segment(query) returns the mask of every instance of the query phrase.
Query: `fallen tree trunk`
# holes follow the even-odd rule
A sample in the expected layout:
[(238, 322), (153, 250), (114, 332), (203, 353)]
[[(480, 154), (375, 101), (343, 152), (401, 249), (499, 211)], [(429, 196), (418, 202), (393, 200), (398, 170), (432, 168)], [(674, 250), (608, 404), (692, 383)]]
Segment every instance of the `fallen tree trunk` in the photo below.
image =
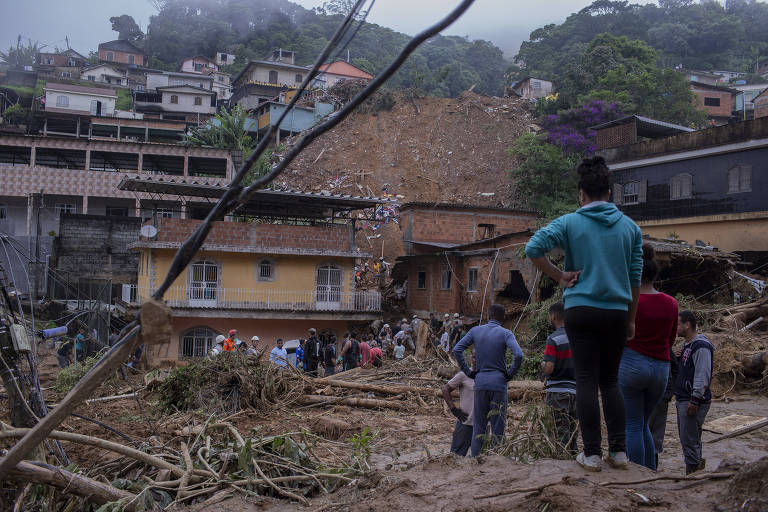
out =
[(305, 405), (316, 404), (339, 405), (344, 405), (367, 408), (381, 408), (401, 410), (407, 408), (407, 404), (403, 402), (364, 398), (351, 398), (329, 397), (317, 395), (303, 395), (299, 400), (300, 403)]
[[(315, 379), (310, 382), (320, 386), (327, 385), (388, 395), (395, 395), (412, 393), (436, 396), (442, 396), (441, 390), (433, 388), (401, 385), (384, 386), (361, 382), (336, 380), (332, 378), (325, 378), (321, 379)], [(516, 400), (522, 398), (528, 393), (544, 392), (544, 388), (543, 383), (538, 381), (509, 381), (508, 386), (509, 398)]]
[(756, 354), (748, 355), (741, 357), (740, 362), (742, 366), (742, 372), (746, 377), (757, 378), (761, 378), (768, 364), (768, 351), (764, 351)]
[[(168, 470), (177, 477), (182, 477), (185, 473), (183, 469), (162, 459), (133, 448), (109, 441), (85, 435), (67, 432), (57, 431), (51, 431), (47, 437), (54, 439), (88, 445), (111, 451), (140, 461), (158, 468)], [(27, 434), (31, 429), (13, 429), (11, 430), (0, 430), (0, 439), (5, 438), (20, 438)]]
[(27, 483), (31, 482), (45, 484), (56, 487), (70, 493), (85, 497), (89, 500), (99, 505), (124, 499), (125, 504), (123, 510), (130, 511), (135, 510), (135, 501), (136, 495), (109, 485), (57, 467), (46, 464), (21, 461), (13, 468), (8, 471), (5, 478), (11, 480)]

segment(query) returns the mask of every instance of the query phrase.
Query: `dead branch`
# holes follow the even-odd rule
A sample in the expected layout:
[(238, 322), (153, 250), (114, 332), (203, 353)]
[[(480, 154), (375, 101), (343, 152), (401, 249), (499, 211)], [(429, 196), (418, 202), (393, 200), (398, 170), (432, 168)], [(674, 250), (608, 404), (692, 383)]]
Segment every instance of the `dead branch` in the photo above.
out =
[(765, 419), (755, 424), (741, 428), (729, 433), (724, 434), (718, 437), (705, 442), (710, 443), (714, 443), (724, 439), (735, 437), (768, 426), (768, 419)]
[(6, 477), (10, 480), (25, 482), (32, 482), (46, 484), (80, 496), (85, 497), (97, 504), (102, 504), (122, 500), (127, 501), (124, 510), (131, 511), (135, 509), (133, 502), (137, 496), (129, 492), (122, 490), (92, 479), (57, 467), (44, 464), (21, 461), (7, 473)]

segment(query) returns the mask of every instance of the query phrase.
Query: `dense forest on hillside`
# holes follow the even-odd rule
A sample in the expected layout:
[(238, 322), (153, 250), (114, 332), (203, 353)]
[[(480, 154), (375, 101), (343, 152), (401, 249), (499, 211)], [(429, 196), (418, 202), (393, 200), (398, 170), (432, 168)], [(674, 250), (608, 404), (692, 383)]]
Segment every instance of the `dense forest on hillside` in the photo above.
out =
[(699, 3), (692, 0), (659, 0), (659, 4), (636, 5), (626, 1), (598, 0), (580, 11), (572, 14), (560, 25), (550, 24), (531, 32), (529, 41), (523, 42), (515, 61), (531, 74), (559, 80), (577, 63), (595, 37), (603, 32), (643, 41), (658, 51), (658, 66), (670, 68), (680, 65), (686, 68), (709, 70), (729, 70), (754, 73), (757, 61), (768, 59), (768, 3), (751, 0), (726, 0), (725, 5), (713, 0), (703, 0)]
[[(247, 59), (263, 59), (275, 48), (297, 51), (297, 64), (310, 65), (342, 21), (342, 15), (308, 10), (286, 0), (154, 0), (159, 12), (150, 19), (145, 44), (153, 58), (152, 65), (173, 69), (182, 58), (198, 54), (212, 57), (219, 50), (237, 55), (236, 63), (225, 70), (236, 74), (242, 69)], [(508, 65), (500, 49), (486, 41), (471, 41), (457, 36), (439, 36), (422, 45), (390, 82), (391, 87), (410, 88), (419, 93), (443, 96), (455, 96), (474, 85), (477, 92), (500, 96), (504, 87), (504, 73)], [(407, 43), (409, 36), (378, 25), (365, 23), (348, 46), (352, 63), (374, 74), (384, 69)], [(345, 50), (339, 57), (347, 58)]]

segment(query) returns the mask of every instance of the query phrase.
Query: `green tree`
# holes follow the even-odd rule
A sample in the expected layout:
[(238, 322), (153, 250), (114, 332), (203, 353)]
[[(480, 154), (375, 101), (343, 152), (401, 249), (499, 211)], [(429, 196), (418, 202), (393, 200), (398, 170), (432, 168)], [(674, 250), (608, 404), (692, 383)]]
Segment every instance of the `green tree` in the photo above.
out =
[(327, 14), (334, 15), (338, 14), (340, 15), (347, 16), (353, 10), (357, 0), (330, 0), (323, 3), (322, 7), (322, 11)]
[(2, 114), (3, 121), (8, 124), (17, 125), (23, 123), (27, 121), (29, 117), (29, 110), (21, 105), (17, 103), (7, 108)]
[(21, 41), (21, 35), (19, 35), (17, 39), (17, 44), (15, 47), (11, 47), (5, 52), (0, 51), (0, 56), (7, 64), (19, 67), (35, 65), (35, 60), (37, 55), (40, 51), (39, 43), (36, 40), (34, 43), (29, 39), (25, 45)]
[(118, 39), (133, 42), (140, 42), (144, 39), (144, 34), (131, 15), (124, 14), (122, 15), (109, 18), (112, 28), (112, 30), (118, 32)]
[(527, 198), (528, 206), (542, 213), (545, 218), (550, 218), (575, 209), (577, 205), (576, 200), (577, 194), (574, 170), (580, 155), (565, 156), (559, 147), (549, 143), (541, 135), (529, 134), (522, 135), (506, 153), (518, 159), (519, 165), (508, 172), (516, 185), (518, 197)]

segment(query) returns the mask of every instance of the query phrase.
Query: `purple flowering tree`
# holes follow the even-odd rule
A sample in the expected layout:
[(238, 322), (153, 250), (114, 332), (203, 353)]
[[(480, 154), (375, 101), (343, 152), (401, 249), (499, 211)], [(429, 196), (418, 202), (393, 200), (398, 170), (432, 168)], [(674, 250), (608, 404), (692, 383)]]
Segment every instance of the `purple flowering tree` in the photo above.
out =
[(546, 141), (561, 148), (565, 154), (583, 154), (588, 157), (596, 151), (595, 132), (590, 127), (617, 119), (623, 115), (619, 110), (616, 103), (608, 103), (598, 100), (593, 100), (585, 105), (545, 116), (542, 121), (542, 126), (546, 131)]

